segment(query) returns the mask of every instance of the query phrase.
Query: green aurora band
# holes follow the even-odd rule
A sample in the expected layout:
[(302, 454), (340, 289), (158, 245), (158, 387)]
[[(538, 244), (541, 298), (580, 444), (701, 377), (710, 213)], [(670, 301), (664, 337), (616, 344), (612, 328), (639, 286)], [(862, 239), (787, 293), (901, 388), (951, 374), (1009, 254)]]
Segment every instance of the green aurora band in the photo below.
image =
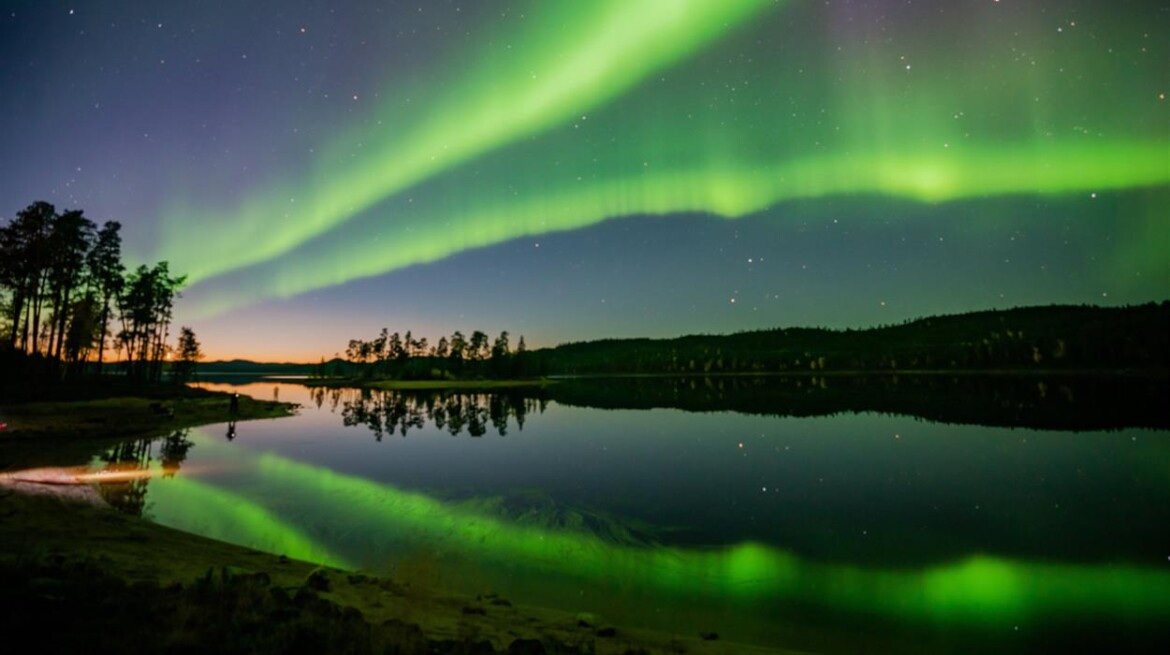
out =
[[(647, 172), (635, 179), (571, 185), (521, 199), (501, 198), (487, 192), (465, 199), (479, 206), (456, 212), (417, 212), (396, 231), (390, 247), (381, 238), (319, 240), (289, 258), (248, 269), (245, 276), (234, 277), (230, 295), (219, 295), (199, 309), (206, 314), (216, 314), (274, 296), (283, 298), (411, 266), (440, 260), (453, 254), (522, 237), (583, 228), (615, 216), (705, 212), (733, 218), (748, 215), (784, 200), (823, 197), (840, 193), (901, 195), (926, 201), (950, 200), (999, 193), (1036, 193), (1041, 183), (1046, 194), (1088, 189), (1103, 190), (1126, 188), (1138, 179), (1156, 183), (1170, 180), (1161, 170), (1168, 146), (1098, 145), (1090, 151), (1053, 148), (1045, 156), (975, 155), (967, 160), (914, 157), (868, 161), (845, 157), (779, 165), (773, 169)], [(444, 208), (461, 201), (456, 197), (443, 204)]]
[[(716, 549), (628, 546), (606, 542), (591, 534), (518, 525), (462, 506), (270, 454), (239, 456), (233, 461), (254, 471), (265, 494), (263, 500), (179, 477), (151, 482), (150, 493), (156, 521), (237, 543), (342, 567), (371, 557), (368, 553), (345, 559), (314, 540), (279, 514), (295, 514), (297, 524), (317, 526), (318, 532), (359, 542), (362, 548), (385, 549), (386, 558), (428, 551), (478, 561), (552, 584), (565, 583), (572, 589), (598, 584), (617, 585), (620, 590), (683, 602), (706, 601), (756, 610), (795, 600), (833, 610), (881, 615), (914, 623), (979, 626), (1010, 621), (1016, 624), (1093, 617), (1148, 624), (1170, 619), (1170, 573), (1146, 567), (1106, 564), (1047, 564), (980, 556), (922, 569), (879, 569), (804, 561), (793, 554), (754, 542)], [(200, 434), (199, 447), (216, 448), (214, 438)]]
[[(423, 97), (415, 106), (386, 105), (377, 118), (337, 139), (305, 177), (257, 193), (235, 209), (170, 214), (162, 255), (196, 282), (194, 314), (208, 316), (270, 297), (288, 297), (522, 237), (583, 228), (607, 219), (652, 214), (701, 213), (730, 218), (750, 216), (796, 199), (867, 195), (932, 203), (1003, 196), (1065, 196), (1170, 186), (1170, 108), (1156, 91), (1170, 85), (1156, 51), (1137, 61), (1098, 51), (1143, 27), (1102, 14), (1090, 48), (1077, 34), (1058, 35), (1046, 21), (1019, 19), (1014, 37), (978, 28), (983, 7), (954, 7), (945, 23), (918, 30), (909, 22), (877, 38), (833, 38), (838, 28), (808, 2), (765, 13), (770, 3), (660, 3), (568, 3), (535, 9), (530, 31), (502, 38), (517, 47), (493, 57), (487, 46), (457, 59), (477, 62), (449, 76), (442, 92), (386, 95)], [(1161, 242), (1137, 238), (1116, 248), (1169, 274)], [(1152, 234), (1166, 228), (1165, 208), (1150, 208)], [(793, 41), (791, 53), (760, 48), (766, 38), (774, 49)], [(1022, 54), (1015, 43), (1030, 43), (1032, 50)]]
[[(193, 280), (283, 254), (297, 245), (344, 222), (383, 199), (492, 148), (535, 133), (611, 99), (649, 75), (697, 50), (731, 27), (775, 3), (771, 0), (610, 0), (585, 3), (561, 3), (532, 8), (535, 20), (503, 57), (486, 49), (470, 56), (479, 63), (479, 75), (464, 81), (424, 110), (371, 133), (365, 131), (341, 138), (320, 161), (312, 178), (324, 182), (311, 185), (297, 220), (280, 221), (278, 230), (272, 221), (286, 213), (289, 199), (306, 193), (299, 183), (280, 190), (276, 207), (266, 196), (244, 204), (233, 218), (233, 230), (216, 233), (218, 260), (182, 260)], [(174, 246), (189, 243), (187, 229), (207, 225), (199, 216), (168, 216)], [(350, 161), (354, 147), (365, 152), (356, 163)], [(390, 106), (383, 111), (395, 117), (401, 110)]]

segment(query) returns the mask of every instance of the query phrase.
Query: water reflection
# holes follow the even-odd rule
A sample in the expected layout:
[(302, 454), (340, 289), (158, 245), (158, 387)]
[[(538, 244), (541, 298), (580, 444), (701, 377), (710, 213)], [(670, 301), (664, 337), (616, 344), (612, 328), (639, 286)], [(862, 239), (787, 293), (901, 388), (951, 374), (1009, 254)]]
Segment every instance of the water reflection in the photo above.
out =
[[(257, 484), (225, 489), (188, 478), (161, 481), (152, 492), (158, 519), (166, 524), (258, 548), (337, 565), (368, 568), (380, 559), (382, 572), (393, 574), (406, 566), (411, 553), (430, 552), (455, 580), (549, 604), (660, 621), (688, 617), (739, 636), (768, 642), (776, 623), (788, 615), (828, 622), (891, 622), (993, 638), (1032, 637), (1050, 631), (1060, 634), (1104, 626), (1130, 631), (1155, 630), (1170, 614), (1170, 575), (1159, 567), (1112, 563), (1056, 563), (981, 554), (916, 567), (869, 566), (816, 561), (785, 549), (745, 540), (718, 548), (618, 544), (581, 529), (556, 529), (504, 519), (477, 506), (442, 501), (429, 496), (267, 453), (245, 455), (241, 461)], [(338, 526), (361, 526), (350, 539), (338, 538)], [(208, 442), (208, 449), (231, 447), (221, 442)]]
[[(801, 378), (716, 378), (571, 380), (544, 387), (490, 393), (310, 388), (282, 385), (280, 395), (304, 405), (301, 417), (247, 424), (247, 436), (239, 439), (234, 421), (215, 428), (222, 444), (271, 452), (427, 493), (442, 500), (512, 502), (518, 492), (536, 490), (555, 500), (546, 513), (616, 517), (626, 533), (669, 535), (661, 542), (684, 545), (726, 545), (745, 538), (783, 546), (816, 559), (886, 565), (937, 562), (976, 551), (1073, 561), (1150, 561), (1167, 556), (1151, 546), (1166, 513), (1158, 508), (1170, 498), (1161, 466), (1170, 445), (1161, 434), (1105, 436), (1104, 432), (1075, 430), (1014, 433), (1001, 429), (961, 426), (862, 411), (864, 407), (892, 407), (872, 399), (891, 398), (958, 421), (973, 407), (991, 405), (1034, 419), (1055, 420), (1066, 399), (1084, 396), (1106, 383), (1044, 379), (880, 378), (857, 380), (809, 376)], [(108, 454), (106, 460), (131, 467), (147, 446), (131, 443)], [(139, 511), (142, 481), (111, 492), (131, 511)], [(576, 406), (658, 408), (666, 401), (684, 410), (598, 412)], [(1069, 412), (1071, 426), (1100, 423), (1103, 415)], [(236, 389), (266, 398), (274, 387), (261, 383)], [(1163, 412), (1135, 412), (1140, 422), (1156, 421)], [(819, 422), (803, 417), (833, 412), (839, 415)], [(1061, 399), (1051, 406), (1036, 403), (1055, 395)], [(472, 437), (463, 441), (437, 438), (444, 435)], [(972, 398), (951, 392), (975, 388)], [(513, 438), (480, 439), (489, 433)]]
[(148, 487), (157, 460), (162, 477), (173, 477), (180, 469), (194, 443), (189, 437), (190, 428), (181, 428), (159, 438), (138, 439), (120, 444), (102, 454), (99, 459), (103, 464), (95, 470), (102, 482), (97, 485), (100, 496), (112, 507), (126, 513), (141, 516), (145, 507)]
[(148, 480), (146, 476), (128, 475), (123, 474), (148, 470), (153, 459), (153, 440), (143, 439), (122, 444), (103, 454), (101, 458), (106, 464), (97, 471), (103, 474), (116, 473), (98, 486), (98, 491), (103, 500), (116, 509), (129, 514), (141, 516), (145, 503)]
[[(517, 387), (485, 394), (441, 390), (368, 390), (310, 387), (311, 402), (319, 409), (328, 405), (333, 412), (344, 411), (348, 425), (368, 425), (376, 435), (403, 434), (429, 422), (477, 436), (485, 435), (487, 425), (506, 431), (509, 419), (521, 427), (526, 415), (536, 409), (542, 413), (549, 403), (603, 409), (672, 408), (696, 412), (728, 412), (783, 417), (805, 417), (872, 412), (913, 417), (931, 422), (1056, 430), (1109, 430), (1136, 427), (1170, 430), (1170, 413), (1164, 400), (1170, 396), (1170, 381), (1164, 377), (1112, 375), (1009, 375), (948, 373), (897, 375), (873, 374), (682, 376), (633, 376), (609, 378), (561, 378), (546, 386)], [(256, 397), (268, 397), (256, 376), (221, 377), (218, 385), (226, 390), (254, 384)], [(280, 385), (275, 385), (270, 397), (279, 399)]]
[(420, 429), (429, 424), (454, 436), (464, 434), (473, 437), (483, 437), (490, 427), (499, 436), (507, 436), (510, 423), (514, 423), (517, 430), (522, 430), (527, 416), (530, 412), (543, 412), (547, 404), (547, 399), (529, 397), (523, 390), (504, 393), (467, 393), (447, 391), (406, 391), (359, 389), (333, 389), (317, 388), (310, 391), (313, 402), (319, 409), (325, 404), (327, 397), (332, 412), (340, 412), (344, 426), (366, 426), (379, 442), (386, 435), (398, 435), (405, 438), (411, 430)]
[[(1166, 431), (1098, 429), (1162, 425), (1165, 413), (1145, 406), (1159, 383), (1030, 379), (903, 378), (816, 378), (563, 381), (547, 388), (475, 393), (277, 387), (282, 398), (304, 405), (299, 417), (247, 423), (246, 436), (230, 441), (233, 423), (121, 446), (100, 460), (99, 469), (156, 472), (102, 485), (102, 495), (129, 512), (148, 511), (159, 523), (289, 556), (398, 575), (422, 552), (466, 592), (500, 591), (515, 599), (655, 621), (667, 616), (681, 625), (708, 624), (722, 633), (765, 643), (785, 643), (778, 616), (795, 624), (811, 616), (833, 627), (849, 621), (976, 630), (981, 637), (1015, 626), (1026, 632), (1057, 623), (1061, 632), (1091, 618), (1126, 631), (1170, 619), (1170, 578), (1165, 571), (1164, 531), (1170, 499), (1164, 465), (1170, 444)], [(950, 423), (1014, 422), (1032, 427), (1062, 423), (1065, 429), (1021, 431)], [(1132, 417), (1091, 409), (1128, 393)], [(277, 394), (270, 382), (237, 389), (266, 399)]]
[(1164, 378), (1112, 376), (1038, 376), (921, 374), (917, 375), (819, 375), (803, 376), (633, 377), (562, 380), (541, 392), (561, 404), (611, 409), (677, 408), (689, 411), (727, 411), (751, 414), (798, 417), (873, 412), (910, 416), (942, 423), (1069, 430), (1095, 430), (1137, 427), (1170, 429), (1170, 414), (1164, 400), (1170, 396), (1170, 382)]
[(182, 428), (173, 432), (161, 440), (160, 455), (164, 478), (174, 476), (180, 469), (194, 443), (189, 437), (189, 428)]

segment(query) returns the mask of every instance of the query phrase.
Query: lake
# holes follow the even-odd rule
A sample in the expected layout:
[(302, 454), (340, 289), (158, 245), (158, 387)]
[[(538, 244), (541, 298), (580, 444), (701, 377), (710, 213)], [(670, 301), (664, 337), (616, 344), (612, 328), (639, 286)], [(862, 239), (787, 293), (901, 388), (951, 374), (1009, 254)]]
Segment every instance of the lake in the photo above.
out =
[(1159, 643), (1170, 616), (1170, 445), (1163, 383), (926, 377), (861, 381), (845, 378), (570, 381), (539, 389), (495, 393), (405, 392), (313, 389), (285, 382), (203, 385), (303, 405), (295, 418), (208, 426), (119, 447), (93, 463), (94, 468), (151, 467), (158, 474), (98, 489), (112, 504), (169, 526), (296, 558), (389, 575), (417, 589), (474, 594), (497, 593), (515, 602), (597, 614), (614, 623), (686, 633), (716, 632), (726, 640), (818, 650), (853, 650), (860, 644), (913, 649), (1029, 650), (1061, 643), (1146, 646)]

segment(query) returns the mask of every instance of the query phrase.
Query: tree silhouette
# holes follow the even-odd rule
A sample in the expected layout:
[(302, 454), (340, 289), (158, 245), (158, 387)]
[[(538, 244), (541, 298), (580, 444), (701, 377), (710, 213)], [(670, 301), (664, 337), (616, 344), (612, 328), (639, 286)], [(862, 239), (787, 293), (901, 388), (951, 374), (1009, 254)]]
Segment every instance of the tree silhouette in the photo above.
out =
[(486, 358), (488, 351), (488, 338), (486, 334), (476, 329), (472, 334), (469, 345), (470, 359), (479, 362)]
[(387, 328), (383, 327), (378, 336), (372, 343), (371, 350), (378, 371), (382, 376), (387, 373), (386, 369), (387, 351), (389, 337)]
[(450, 343), (450, 356), (460, 360), (466, 357), (466, 352), (468, 345), (466, 338), (461, 331), (456, 330), (453, 334)]
[(171, 276), (165, 261), (150, 268), (142, 266), (128, 276), (121, 261), (120, 223), (110, 221), (99, 229), (80, 209), (58, 213), (52, 204), (38, 200), (19, 212), (8, 224), (0, 227), (0, 295), (8, 298), (0, 315), (0, 348), (5, 346), (14, 365), (4, 372), (17, 376), (16, 368), (37, 374), (36, 379), (60, 379), (83, 369), (96, 340), (99, 375), (104, 358), (112, 306), (116, 307), (121, 326), (116, 343), (124, 351), (129, 372), (136, 380), (159, 379), (175, 297), (185, 278)]
[(110, 221), (104, 224), (97, 234), (95, 243), (87, 258), (90, 283), (96, 292), (100, 314), (96, 320), (99, 331), (98, 342), (97, 371), (101, 373), (110, 316), (110, 304), (121, 293), (124, 283), (124, 267), (121, 261), (121, 251), (120, 222)]
[(52, 204), (38, 200), (18, 213), (15, 219), (0, 231), (0, 282), (12, 291), (10, 349), (33, 353), (37, 352), (40, 315), (51, 224), (56, 211)]
[(176, 350), (178, 355), (172, 368), (173, 377), (176, 384), (183, 384), (193, 379), (198, 361), (203, 355), (200, 349), (200, 344), (191, 328), (184, 326), (181, 327)]
[(353, 363), (359, 363), (361, 341), (357, 339), (351, 339), (349, 342), (345, 352), (346, 354), (346, 360)]
[(173, 310), (173, 301), (185, 280), (185, 276), (174, 278), (170, 277), (167, 262), (160, 262), (153, 267), (139, 266), (127, 279), (124, 292), (119, 298), (119, 310), (123, 328), (118, 337), (120, 346), (124, 349), (129, 377), (134, 379), (157, 381), (161, 375), (161, 365)]
[(70, 315), (69, 327), (64, 340), (64, 358), (70, 370), (75, 370), (80, 362), (86, 359), (95, 339), (98, 334), (99, 310), (95, 296), (91, 293), (87, 293), (72, 304), (69, 311)]
[(524, 378), (529, 374), (528, 357), (528, 353), (524, 337), (520, 335), (514, 358), (513, 374), (518, 377)]
[(507, 362), (509, 354), (509, 335), (507, 331), (502, 331), (493, 344), (491, 348), (491, 370), (493, 375), (500, 377), (507, 374)]
[(396, 332), (389, 336), (388, 347), (388, 358), (395, 360), (402, 360), (406, 355), (403, 345), (402, 339), (398, 332)]
[(64, 347), (66, 328), (74, 298), (74, 294), (82, 281), (87, 255), (94, 238), (95, 226), (80, 210), (72, 210), (53, 217), (48, 243), (50, 253), (48, 258), (49, 266), (46, 277), (47, 287), (46, 291), (53, 308), (54, 315), (49, 327), (47, 354), (60, 361)]
[(501, 358), (506, 356), (509, 352), (509, 333), (506, 331), (502, 331), (493, 344), (492, 349), (492, 358)]

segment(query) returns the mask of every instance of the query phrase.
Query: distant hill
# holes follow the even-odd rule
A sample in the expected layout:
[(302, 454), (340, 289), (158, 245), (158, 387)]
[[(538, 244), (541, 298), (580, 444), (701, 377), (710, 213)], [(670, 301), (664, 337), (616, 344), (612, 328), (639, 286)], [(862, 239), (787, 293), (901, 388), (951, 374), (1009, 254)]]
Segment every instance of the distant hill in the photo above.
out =
[(421, 355), (361, 364), (337, 358), (318, 364), (266, 363), (238, 360), (200, 363), (200, 375), (292, 375), (387, 379), (516, 378), (555, 375), (700, 375), (750, 373), (782, 373), (954, 371), (1154, 373), (1165, 377), (1170, 369), (1170, 301), (1123, 307), (1065, 306), (1057, 305), (981, 311), (924, 318), (899, 324), (859, 330), (806, 327), (775, 328), (724, 335), (693, 335), (660, 339), (638, 338), (593, 340), (509, 354), (497, 359), (473, 360)]
[(310, 375), (317, 365), (311, 364), (258, 362), (240, 359), (226, 361), (201, 362), (198, 366), (198, 374), (269, 375)]
[(529, 368), (541, 374), (555, 374), (694, 373), (948, 370), (1157, 370), (1165, 373), (1170, 367), (1170, 301), (1128, 307), (1052, 306), (983, 311), (919, 319), (897, 325), (866, 329), (779, 328), (726, 335), (694, 335), (668, 339), (610, 339), (566, 344), (533, 352)]

